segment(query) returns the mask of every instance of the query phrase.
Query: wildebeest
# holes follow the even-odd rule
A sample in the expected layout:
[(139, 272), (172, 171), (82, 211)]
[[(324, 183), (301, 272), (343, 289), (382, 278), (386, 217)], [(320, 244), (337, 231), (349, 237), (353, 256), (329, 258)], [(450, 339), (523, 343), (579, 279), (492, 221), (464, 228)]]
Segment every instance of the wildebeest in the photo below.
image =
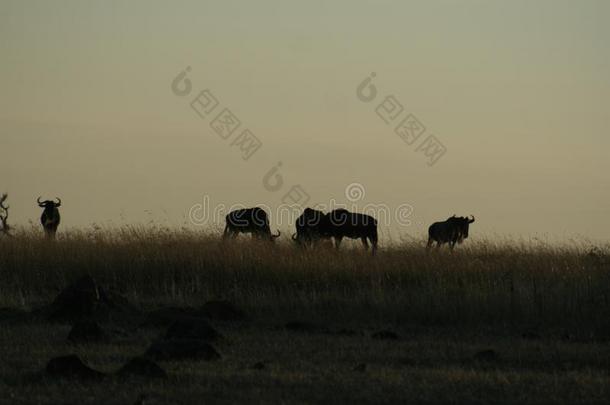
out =
[(311, 247), (320, 240), (330, 238), (330, 236), (324, 235), (322, 233), (321, 227), (322, 221), (325, 221), (325, 214), (321, 211), (307, 207), (304, 211), (297, 219), (295, 222), (296, 233), (292, 235), (292, 239), (301, 246), (306, 247)]
[(49, 200), (41, 201), (41, 197), (38, 197), (37, 202), (40, 208), (44, 208), (43, 212), (41, 216), (41, 223), (44, 229), (46, 236), (50, 238), (54, 238), (58, 227), (60, 222), (60, 216), (58, 208), (61, 206), (61, 200), (56, 196), (57, 202)]
[(237, 237), (239, 233), (251, 233), (253, 238), (273, 241), (281, 235), (279, 229), (276, 235), (271, 234), (267, 213), (262, 208), (256, 207), (251, 208), (241, 209), (232, 211), (226, 215), (226, 224), (223, 235), (223, 238), (233, 237), (233, 238)]
[(466, 217), (456, 217), (455, 215), (442, 222), (435, 222), (430, 226), (428, 231), (429, 237), (427, 245), (428, 250), (435, 241), (438, 249), (443, 243), (449, 243), (450, 248), (452, 251), (456, 243), (461, 243), (468, 237), (469, 225), (475, 221), (474, 215), (471, 219)]
[(335, 246), (338, 249), (344, 237), (361, 240), (365, 248), (368, 249), (368, 242), (370, 241), (372, 248), (372, 254), (375, 255), (377, 248), (378, 239), (377, 228), (377, 220), (371, 216), (364, 214), (350, 212), (344, 209), (337, 209), (332, 211), (325, 216), (326, 220), (322, 222), (322, 234), (332, 236), (335, 240)]
[(296, 228), (296, 236), (293, 234), (293, 240), (298, 243), (306, 243), (313, 244), (321, 239), (333, 238), (336, 248), (338, 249), (344, 237), (361, 240), (365, 248), (368, 250), (369, 240), (372, 246), (372, 255), (376, 253), (378, 241), (377, 228), (377, 220), (369, 215), (350, 212), (344, 209), (337, 209), (325, 214), (319, 211), (307, 208), (301, 216), (297, 219)]

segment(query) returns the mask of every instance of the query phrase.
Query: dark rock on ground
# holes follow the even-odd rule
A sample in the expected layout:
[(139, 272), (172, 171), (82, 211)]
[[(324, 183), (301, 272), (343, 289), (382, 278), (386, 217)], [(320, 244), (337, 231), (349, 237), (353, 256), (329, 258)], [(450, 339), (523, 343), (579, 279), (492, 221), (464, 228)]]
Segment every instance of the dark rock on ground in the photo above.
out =
[(475, 361), (490, 362), (496, 361), (499, 359), (499, 355), (494, 350), (490, 349), (486, 350), (485, 350), (477, 352), (473, 357)]
[(176, 339), (199, 339), (207, 341), (213, 341), (219, 338), (220, 334), (206, 321), (203, 319), (191, 317), (186, 317), (175, 321), (170, 325), (165, 335), (165, 339), (169, 340)]
[(108, 337), (96, 322), (89, 320), (85, 320), (83, 321), (79, 321), (74, 324), (67, 338), (70, 342), (75, 343), (98, 343), (103, 342), (108, 340)]
[(26, 321), (30, 319), (29, 314), (27, 311), (15, 308), (4, 307), (0, 309), (0, 322), (8, 322), (13, 323), (18, 322), (22, 322)]
[(153, 343), (147, 350), (145, 354), (146, 357), (157, 360), (204, 360), (208, 361), (217, 360), (221, 358), (220, 354), (209, 344), (201, 340), (195, 339), (173, 339), (171, 340), (164, 340)]
[(76, 322), (82, 320), (120, 320), (126, 317), (135, 315), (137, 312), (128, 302), (125, 298), (119, 295), (105, 291), (101, 286), (99, 286), (91, 276), (87, 275), (79, 279), (60, 292), (51, 304), (37, 311), (37, 315), (41, 315), (47, 320), (61, 322)]
[(256, 362), (258, 363), (254, 363), (250, 368), (250, 369), (255, 370), (262, 370), (266, 368), (265, 364), (262, 362)]
[(335, 334), (341, 336), (361, 336), (364, 334), (360, 331), (358, 331), (350, 329), (340, 329), (336, 331)]
[(527, 331), (522, 334), (522, 338), (524, 339), (533, 340), (541, 339), (541, 335), (538, 333), (534, 331)]
[(103, 378), (105, 374), (86, 366), (77, 355), (68, 355), (66, 356), (57, 357), (52, 359), (48, 362), (45, 370), (47, 375), (54, 377), (67, 378), (74, 378), (86, 380), (99, 380)]
[(403, 366), (407, 366), (411, 367), (419, 365), (417, 364), (419, 363), (415, 360), (411, 358), (403, 358), (398, 360), (398, 364), (399, 364)]
[(144, 405), (145, 403), (145, 401), (148, 397), (148, 395), (146, 394), (139, 394), (135, 401), (133, 405)]
[(117, 373), (117, 376), (122, 377), (133, 376), (155, 378), (167, 378), (167, 373), (157, 364), (149, 359), (142, 357), (135, 357), (127, 362)]
[(227, 301), (221, 300), (214, 301), (210, 301), (204, 304), (201, 309), (203, 315), (210, 319), (214, 320), (223, 321), (241, 321), (246, 319), (245, 313), (241, 310), (236, 307), (231, 303)]
[(379, 331), (372, 334), (371, 336), (373, 339), (388, 340), (395, 340), (399, 339), (399, 338), (398, 334), (392, 331), (386, 330), (382, 330), (384, 331)]
[(327, 330), (321, 326), (306, 322), (296, 321), (292, 321), (285, 324), (285, 329), (290, 331), (297, 332), (311, 333), (326, 332)]

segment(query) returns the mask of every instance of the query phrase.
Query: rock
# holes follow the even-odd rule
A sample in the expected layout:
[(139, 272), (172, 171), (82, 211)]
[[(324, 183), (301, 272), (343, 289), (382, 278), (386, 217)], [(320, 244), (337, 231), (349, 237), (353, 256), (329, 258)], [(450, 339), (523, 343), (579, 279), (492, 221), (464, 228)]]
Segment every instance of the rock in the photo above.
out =
[(47, 364), (45, 371), (50, 376), (64, 378), (75, 378), (87, 380), (100, 380), (106, 375), (87, 366), (82, 362), (78, 356), (74, 355), (68, 355), (51, 359)]
[(399, 339), (399, 336), (395, 332), (387, 330), (382, 330), (384, 331), (379, 331), (372, 334), (371, 336), (373, 339), (388, 340), (395, 340)]
[(208, 324), (208, 322), (202, 319), (190, 317), (186, 317), (182, 319), (174, 321), (169, 327), (165, 335), (165, 339), (169, 340), (176, 339), (200, 339), (206, 341), (213, 341), (219, 338), (220, 334)]
[(221, 300), (217, 300), (215, 301), (210, 301), (204, 304), (201, 309), (204, 316), (208, 318), (213, 320), (224, 321), (241, 321), (246, 319), (245, 313), (236, 307), (231, 303), (227, 301)]
[(359, 364), (353, 368), (353, 371), (362, 372), (366, 371), (367, 365), (363, 363)]
[(221, 358), (220, 354), (209, 344), (201, 340), (195, 339), (174, 339), (170, 340), (164, 340), (153, 343), (146, 351), (145, 356), (157, 360), (203, 360), (208, 361), (217, 360)]
[(258, 363), (254, 363), (250, 368), (250, 369), (255, 370), (262, 370), (266, 368), (265, 364), (262, 362), (256, 362)]
[(335, 334), (341, 336), (362, 336), (362, 332), (360, 332), (350, 329), (344, 329), (346, 328), (335, 331)]
[(148, 395), (144, 394), (139, 394), (135, 401), (133, 405), (144, 405), (145, 403), (145, 401), (148, 397)]
[(5, 307), (0, 308), (0, 322), (14, 323), (27, 321), (29, 318), (29, 313), (26, 311), (20, 309)]
[(475, 361), (490, 362), (497, 361), (499, 358), (498, 354), (493, 350), (489, 349), (477, 352), (473, 357)]
[(324, 331), (324, 329), (317, 325), (311, 323), (298, 321), (292, 321), (285, 324), (285, 329), (295, 332), (315, 333)]
[(540, 334), (534, 331), (527, 331), (522, 334), (522, 338), (524, 339), (531, 340), (537, 340), (541, 338)]
[(117, 371), (117, 376), (121, 377), (132, 376), (152, 378), (167, 378), (167, 372), (154, 362), (144, 357), (135, 357), (127, 362), (122, 368)]
[(398, 363), (401, 365), (406, 366), (413, 367), (418, 365), (418, 362), (415, 360), (411, 358), (403, 358), (398, 361)]
[(107, 341), (107, 336), (97, 323), (93, 321), (89, 320), (81, 321), (74, 324), (67, 338), (70, 342), (75, 343), (97, 343)]
[(82, 320), (107, 320), (115, 318), (121, 318), (127, 315), (135, 314), (135, 309), (131, 307), (125, 298), (113, 293), (108, 293), (96, 283), (92, 277), (88, 275), (79, 279), (60, 292), (52, 303), (48, 306), (39, 311), (48, 321), (69, 322), (76, 322)]
[(97, 306), (101, 305), (107, 300), (104, 292), (88, 274), (75, 282), (64, 289), (55, 299), (50, 306), (48, 315), (48, 319), (55, 320), (64, 320), (77, 321), (92, 316)]

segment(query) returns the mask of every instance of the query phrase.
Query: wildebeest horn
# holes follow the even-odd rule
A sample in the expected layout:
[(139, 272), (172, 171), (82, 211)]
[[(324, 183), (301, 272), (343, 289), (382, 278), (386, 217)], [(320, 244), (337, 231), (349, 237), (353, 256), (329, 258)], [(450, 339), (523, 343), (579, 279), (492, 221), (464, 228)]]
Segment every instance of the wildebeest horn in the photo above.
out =
[(278, 228), (277, 233), (276, 235), (271, 235), (272, 239), (278, 238), (281, 234), (281, 232), (279, 230)]
[(41, 207), (42, 207), (44, 206), (40, 200), (41, 198), (41, 196), (39, 196), (37, 200), (38, 205)]
[(56, 203), (56, 207), (62, 206), (61, 205), (61, 199), (58, 197), (55, 198), (59, 201)]
[(469, 219), (469, 223), (471, 223), (475, 222), (475, 217), (472, 215), (471, 214), (472, 219)]
[(292, 240), (296, 241), (298, 240), (296, 236), (297, 234), (298, 233), (293, 233), (291, 237), (292, 239)]

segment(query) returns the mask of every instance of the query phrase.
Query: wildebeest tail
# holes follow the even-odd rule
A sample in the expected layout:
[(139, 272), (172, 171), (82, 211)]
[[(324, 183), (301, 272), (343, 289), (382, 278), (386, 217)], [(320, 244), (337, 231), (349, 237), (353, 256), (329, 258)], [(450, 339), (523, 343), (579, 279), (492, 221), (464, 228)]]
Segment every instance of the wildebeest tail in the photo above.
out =
[(227, 222), (224, 229), (223, 234), (223, 238), (226, 238), (228, 236), (229, 232), (229, 223), (227, 220)]

